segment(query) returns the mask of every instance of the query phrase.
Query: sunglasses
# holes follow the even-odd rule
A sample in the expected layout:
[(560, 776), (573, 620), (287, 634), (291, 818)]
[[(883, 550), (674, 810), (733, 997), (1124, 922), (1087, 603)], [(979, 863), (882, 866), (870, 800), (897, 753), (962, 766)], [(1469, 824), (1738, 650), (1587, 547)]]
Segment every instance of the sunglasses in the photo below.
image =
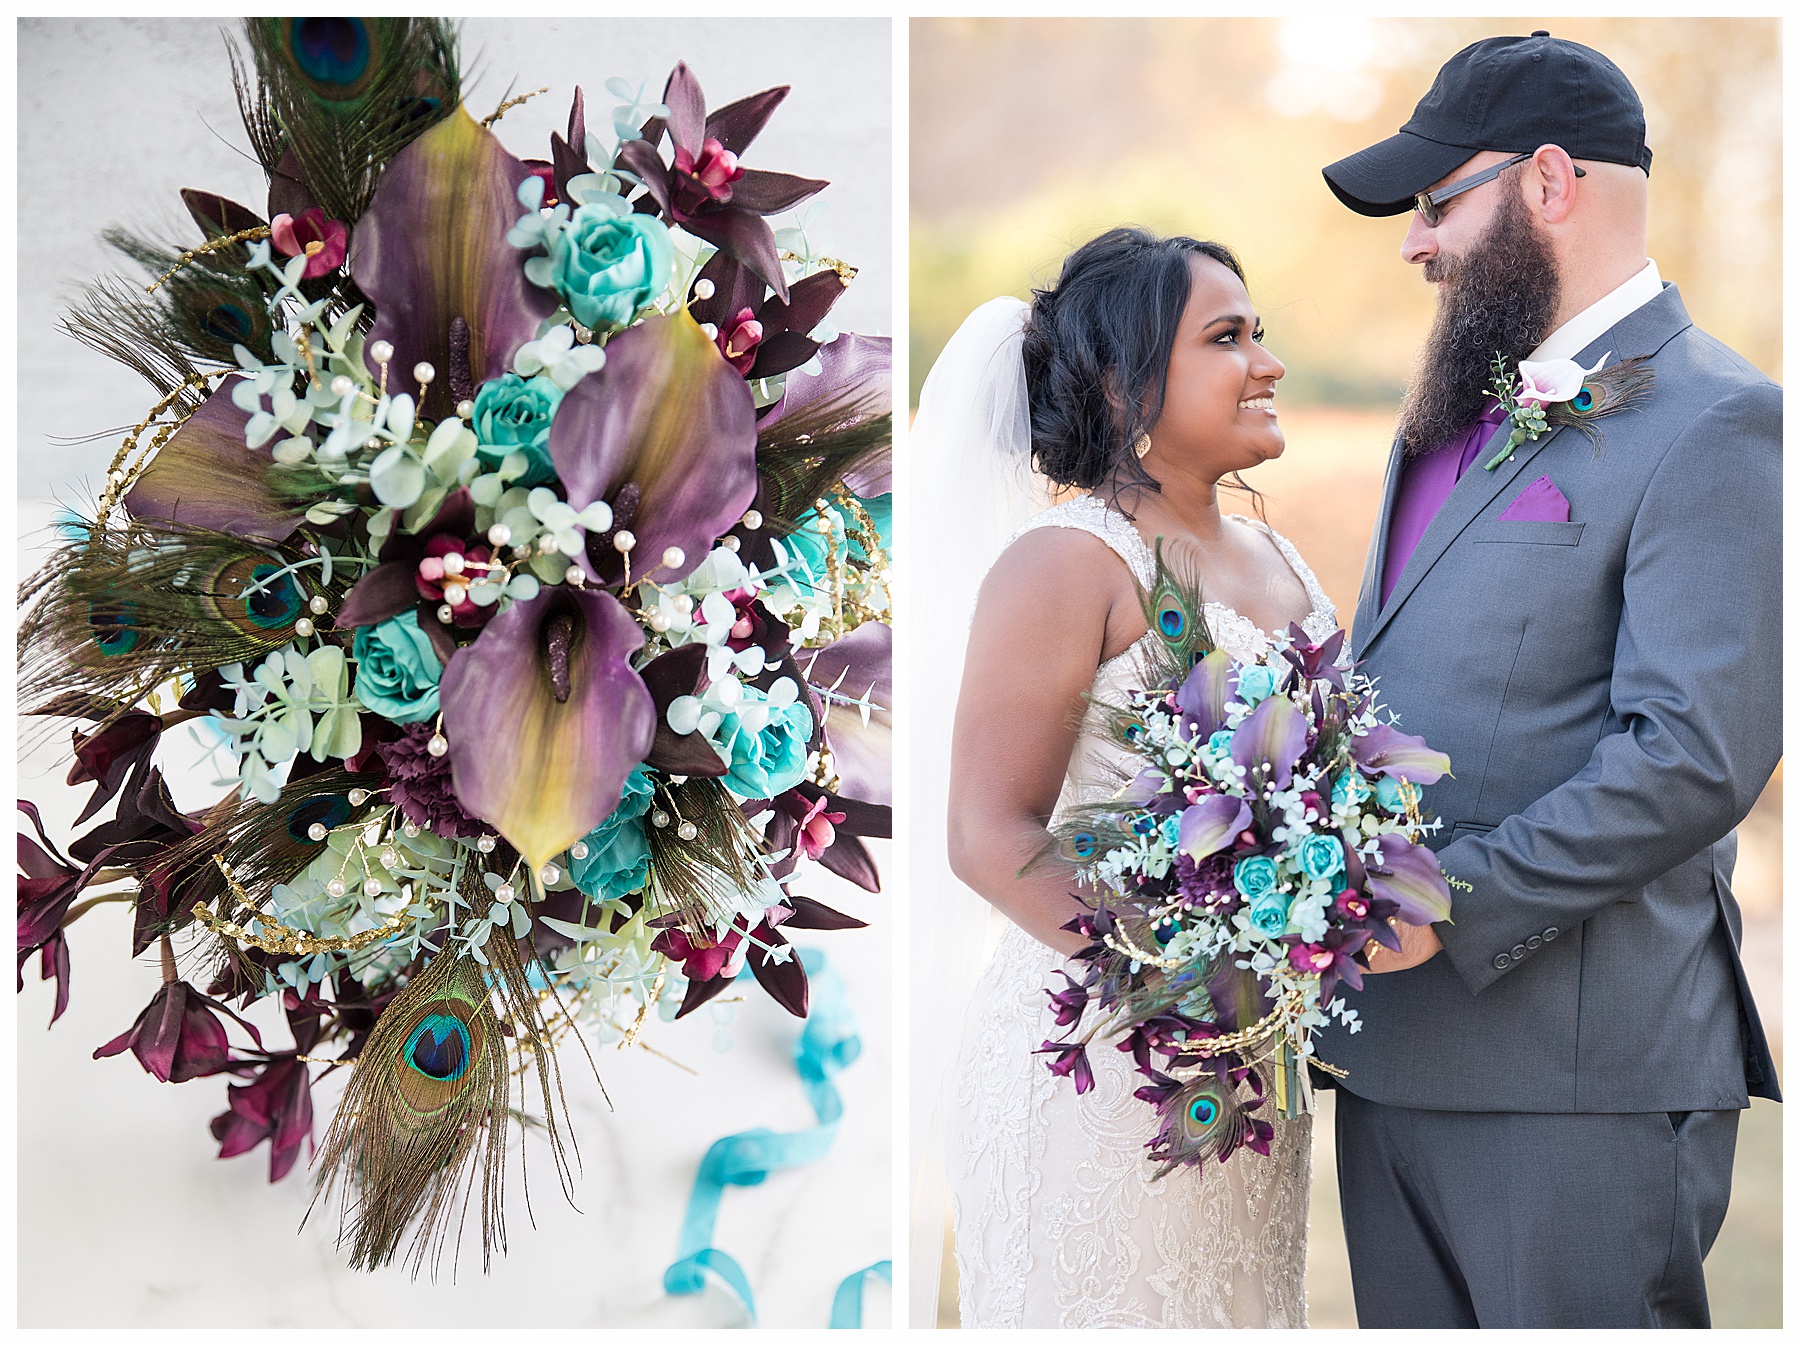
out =
[[(1452, 183), (1434, 192), (1419, 192), (1414, 197), (1415, 209), (1429, 227), (1436, 227), (1442, 218), (1441, 205), (1456, 196), (1495, 179), (1508, 168), (1533, 157), (1535, 151), (1521, 153), (1470, 176)], [(1586, 177), (1585, 169), (1573, 165), (1576, 178)]]

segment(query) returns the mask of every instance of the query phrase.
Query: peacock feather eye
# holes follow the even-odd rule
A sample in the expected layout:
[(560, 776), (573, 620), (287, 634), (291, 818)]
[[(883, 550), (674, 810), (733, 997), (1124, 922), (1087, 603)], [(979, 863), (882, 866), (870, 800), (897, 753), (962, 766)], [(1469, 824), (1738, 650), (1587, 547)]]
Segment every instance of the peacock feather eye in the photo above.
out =
[(408, 1037), (401, 1054), (406, 1063), (429, 1078), (443, 1082), (454, 1082), (467, 1070), (472, 1044), (468, 1028), (458, 1019), (448, 1014), (435, 1013), (425, 1016)]
[(136, 620), (137, 612), (136, 605), (125, 602), (114, 604), (95, 604), (89, 608), (89, 622), (96, 645), (104, 655), (113, 656), (129, 653), (139, 645), (141, 637)]
[(1079, 859), (1086, 859), (1091, 857), (1097, 849), (1097, 838), (1092, 832), (1082, 832), (1076, 834), (1072, 839), (1071, 845), (1074, 855)]
[(1138, 835), (1147, 835), (1155, 831), (1159, 824), (1154, 814), (1141, 814), (1134, 818), (1131, 824), (1131, 830)]
[(1209, 1097), (1202, 1096), (1194, 1099), (1189, 1106), (1188, 1112), (1191, 1120), (1203, 1129), (1211, 1127), (1217, 1119), (1219, 1110), (1216, 1101)]
[(286, 829), (291, 838), (300, 842), (313, 843), (308, 830), (315, 824), (322, 824), (330, 831), (350, 821), (352, 808), (347, 797), (339, 794), (317, 795), (304, 801), (289, 813), (286, 823)]
[(253, 555), (238, 558), (223, 568), (211, 586), (212, 595), (221, 615), (251, 634), (282, 631), (291, 626), (302, 613), (305, 597), (292, 575), (266, 557)]
[(238, 303), (226, 301), (216, 304), (206, 311), (203, 324), (207, 333), (221, 341), (236, 343), (246, 343), (255, 334), (256, 324), (250, 313)]
[(1590, 387), (1584, 386), (1571, 400), (1570, 404), (1573, 410), (1583, 412), (1590, 410), (1594, 403), (1594, 394)]
[(362, 20), (351, 18), (301, 18), (288, 21), (290, 50), (295, 67), (321, 98), (337, 101), (351, 101), (366, 91), (360, 83), (373, 67), (369, 28)]
[(1175, 605), (1167, 605), (1160, 609), (1158, 616), (1158, 625), (1162, 635), (1169, 640), (1180, 640), (1183, 636), (1186, 626), (1185, 614)]

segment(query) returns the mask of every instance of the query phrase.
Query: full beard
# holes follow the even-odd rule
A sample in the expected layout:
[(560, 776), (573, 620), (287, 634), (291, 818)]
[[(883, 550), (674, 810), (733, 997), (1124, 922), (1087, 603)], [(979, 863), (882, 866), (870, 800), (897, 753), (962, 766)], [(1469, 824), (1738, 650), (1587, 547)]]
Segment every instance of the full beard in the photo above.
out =
[(1480, 417), (1493, 382), (1492, 361), (1497, 353), (1509, 366), (1528, 356), (1546, 336), (1561, 293), (1555, 257), (1516, 190), (1503, 177), (1504, 202), (1482, 238), (1461, 258), (1438, 256), (1424, 264), (1425, 280), (1440, 283), (1436, 316), (1400, 412), (1399, 431), (1409, 458), (1439, 448)]

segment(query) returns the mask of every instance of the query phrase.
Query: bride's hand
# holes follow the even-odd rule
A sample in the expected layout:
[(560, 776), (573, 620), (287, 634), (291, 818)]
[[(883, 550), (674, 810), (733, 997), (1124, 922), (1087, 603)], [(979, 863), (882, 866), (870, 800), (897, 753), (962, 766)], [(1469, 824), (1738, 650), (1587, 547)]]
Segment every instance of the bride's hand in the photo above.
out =
[(1367, 946), (1370, 973), (1384, 973), (1405, 970), (1422, 964), (1441, 951), (1442, 946), (1433, 926), (1416, 926), (1394, 921), (1390, 925), (1399, 936), (1402, 948), (1397, 952), (1383, 945), (1372, 942)]

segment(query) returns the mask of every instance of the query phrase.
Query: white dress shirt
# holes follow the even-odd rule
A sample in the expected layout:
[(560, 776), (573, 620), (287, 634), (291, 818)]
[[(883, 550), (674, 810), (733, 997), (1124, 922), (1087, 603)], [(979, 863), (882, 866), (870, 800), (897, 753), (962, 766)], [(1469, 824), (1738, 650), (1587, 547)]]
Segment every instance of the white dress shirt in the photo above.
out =
[(1552, 332), (1527, 358), (1534, 362), (1573, 358), (1597, 338), (1626, 316), (1660, 294), (1662, 283), (1655, 261), (1648, 259), (1643, 269)]

